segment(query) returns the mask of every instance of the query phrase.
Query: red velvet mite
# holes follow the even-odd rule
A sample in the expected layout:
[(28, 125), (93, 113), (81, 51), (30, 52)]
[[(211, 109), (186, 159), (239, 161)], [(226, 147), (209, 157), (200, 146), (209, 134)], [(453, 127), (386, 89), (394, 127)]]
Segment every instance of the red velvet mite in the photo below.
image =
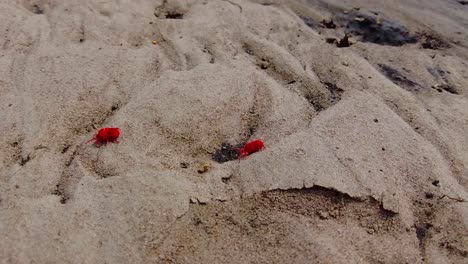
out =
[(239, 162), (242, 157), (245, 157), (251, 154), (262, 150), (266, 148), (262, 140), (257, 139), (244, 145), (244, 147), (242, 148), (238, 148), (234, 149), (239, 151)]
[(117, 139), (120, 135), (120, 129), (118, 128), (103, 128), (98, 131), (98, 132), (93, 138), (86, 142), (87, 143), (91, 142), (92, 141), (96, 141), (97, 148), (98, 146), (99, 148), (102, 144), (106, 144), (109, 142), (115, 143), (119, 143)]

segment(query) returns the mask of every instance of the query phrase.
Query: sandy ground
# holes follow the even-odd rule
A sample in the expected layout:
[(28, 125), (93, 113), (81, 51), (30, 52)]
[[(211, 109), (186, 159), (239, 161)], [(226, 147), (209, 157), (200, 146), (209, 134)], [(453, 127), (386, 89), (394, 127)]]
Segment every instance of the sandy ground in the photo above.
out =
[[(200, 0), (65, 0), (1, 0), (0, 13), (0, 263), (468, 263), (468, 3), (454, 0), (342, 1)], [(85, 143), (100, 127), (120, 127), (120, 143), (99, 147)], [(260, 137), (268, 148), (238, 163), (232, 148)], [(197, 171), (204, 162), (206, 171)]]

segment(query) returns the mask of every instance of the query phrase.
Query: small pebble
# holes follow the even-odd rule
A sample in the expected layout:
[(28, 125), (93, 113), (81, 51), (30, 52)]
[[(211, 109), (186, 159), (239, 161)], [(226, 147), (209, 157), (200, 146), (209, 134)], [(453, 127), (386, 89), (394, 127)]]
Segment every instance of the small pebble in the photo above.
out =
[(320, 211), (319, 213), (318, 211), (319, 218), (323, 220), (328, 218), (329, 216), (327, 212)]
[(210, 167), (210, 164), (208, 162), (204, 162), (200, 164), (198, 170), (197, 170), (200, 174), (204, 173), (208, 171)]

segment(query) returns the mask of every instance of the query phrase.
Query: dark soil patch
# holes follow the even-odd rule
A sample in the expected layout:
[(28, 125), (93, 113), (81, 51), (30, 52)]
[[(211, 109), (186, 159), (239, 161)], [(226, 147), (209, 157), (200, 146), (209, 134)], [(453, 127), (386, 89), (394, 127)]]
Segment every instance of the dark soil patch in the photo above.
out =
[(414, 87), (419, 86), (417, 83), (409, 79), (401, 73), (395, 69), (387, 65), (383, 64), (378, 64), (379, 67), (381, 72), (389, 79), (396, 84), (405, 88), (408, 90), (414, 90), (413, 86)]
[(421, 43), (421, 47), (424, 49), (428, 49), (437, 50), (447, 48), (449, 47), (449, 44), (440, 37), (432, 33), (425, 32), (420, 34)]
[(223, 143), (220, 149), (215, 152), (212, 156), (212, 160), (213, 160), (219, 163), (222, 163), (234, 160), (238, 159), (239, 153), (235, 148), (241, 148), (244, 144), (240, 144), (236, 146), (234, 146), (228, 143)]
[(305, 94), (304, 96), (307, 101), (312, 105), (315, 111), (319, 112), (325, 110), (326, 108), (322, 103), (318, 102), (314, 96), (310, 94)]
[(429, 228), (433, 227), (432, 226), (431, 224), (426, 223), (424, 224), (419, 224), (415, 225), (416, 233), (416, 235), (421, 244), (422, 244), (424, 239), (426, 238)]
[(183, 14), (174, 12), (175, 13), (169, 13), (165, 15), (165, 18), (168, 19), (183, 19), (184, 14), (183, 16)]
[(341, 100), (341, 96), (344, 91), (344, 90), (336, 86), (336, 84), (328, 82), (325, 82), (324, 84), (327, 89), (330, 93), (331, 95), (329, 101), (333, 104)]
[(336, 25), (332, 19), (325, 20), (325, 19), (321, 21), (321, 25), (325, 27), (325, 28), (332, 29), (336, 29), (337, 26)]
[(418, 36), (411, 34), (406, 27), (390, 20), (384, 19), (363, 15), (357, 15), (349, 14), (346, 18), (348, 21), (345, 32), (356, 36), (360, 36), (362, 42), (369, 42), (382, 45), (401, 46), (405, 44), (412, 44), (418, 42)]
[(438, 88), (446, 91), (452, 94), (459, 94), (458, 91), (453, 85), (445, 83), (446, 84), (441, 84), (437, 86)]

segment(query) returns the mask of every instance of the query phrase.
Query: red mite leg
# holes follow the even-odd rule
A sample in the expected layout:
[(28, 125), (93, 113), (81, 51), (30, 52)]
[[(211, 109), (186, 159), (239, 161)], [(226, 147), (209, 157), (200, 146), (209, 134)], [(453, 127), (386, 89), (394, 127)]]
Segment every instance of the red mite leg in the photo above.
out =
[(240, 164), (241, 159), (246, 156), (244, 154), (241, 150), (238, 157), (238, 161)]
[(96, 139), (94, 136), (93, 138), (85, 142), (84, 144), (88, 144), (90, 142), (94, 140), (96, 140)]

